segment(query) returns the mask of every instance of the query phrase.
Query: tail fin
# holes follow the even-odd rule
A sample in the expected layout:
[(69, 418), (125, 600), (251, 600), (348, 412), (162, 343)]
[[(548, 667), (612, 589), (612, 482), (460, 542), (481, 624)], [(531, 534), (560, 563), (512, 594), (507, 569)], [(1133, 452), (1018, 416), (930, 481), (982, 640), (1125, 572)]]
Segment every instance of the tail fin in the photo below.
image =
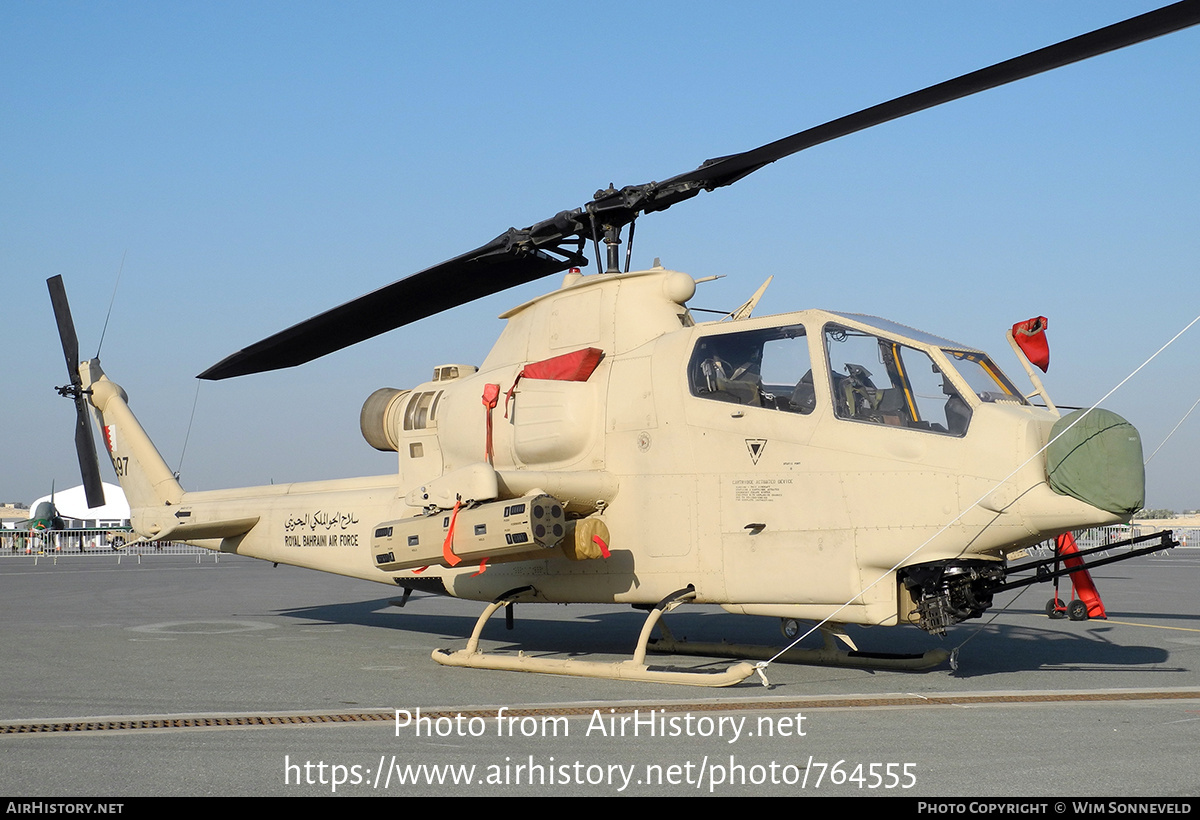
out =
[(136, 520), (138, 509), (178, 504), (183, 497), (183, 489), (128, 406), (126, 392), (102, 372), (98, 359), (80, 363), (82, 386), (98, 416), (104, 440), (118, 479)]

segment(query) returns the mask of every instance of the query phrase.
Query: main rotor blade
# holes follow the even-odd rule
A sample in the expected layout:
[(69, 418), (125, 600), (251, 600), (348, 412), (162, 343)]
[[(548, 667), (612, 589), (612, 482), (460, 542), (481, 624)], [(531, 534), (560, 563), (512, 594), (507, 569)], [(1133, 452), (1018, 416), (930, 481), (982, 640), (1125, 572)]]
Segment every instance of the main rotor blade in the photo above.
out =
[[(538, 223), (522, 231), (511, 230), (478, 249), (432, 267), (314, 317), (233, 354), (198, 376), (213, 380), (294, 366), (439, 312), (586, 262), (579, 251), (594, 232), (615, 231), (632, 222), (640, 214), (664, 210), (703, 191), (726, 186), (777, 160), (813, 146), (914, 113), (1200, 23), (1200, 0), (1186, 0), (885, 102), (739, 154), (709, 160), (695, 170), (658, 182), (598, 192), (591, 202)], [(547, 249), (565, 258), (560, 260), (545, 253)], [(561, 246), (576, 242), (575, 252)]]
[[(670, 189), (698, 182), (705, 190), (728, 185), (777, 160), (819, 144), (946, 103), (1183, 29), (1200, 23), (1200, 0), (1183, 1), (1028, 53), (859, 111), (748, 151), (708, 161), (696, 169), (656, 184), (657, 188), (668, 192), (666, 196), (649, 194), (658, 206), (646, 207), (647, 211), (662, 210), (677, 201), (670, 196)], [(689, 198), (699, 192), (693, 189), (677, 199)]]
[(48, 287), (71, 383), (69, 388), (60, 388), (60, 392), (73, 398), (77, 415), (75, 437), (75, 442), (82, 479), (89, 508), (103, 507), (105, 499), (87, 400), (82, 391), (82, 380), (79, 373), (78, 340), (61, 276), (54, 276), (47, 280)]
[(507, 233), (485, 246), (412, 275), (297, 324), (235, 353), (201, 373), (198, 379), (217, 380), (299, 365), (420, 319), (582, 263), (582, 258), (557, 259), (537, 250), (520, 251), (506, 242)]

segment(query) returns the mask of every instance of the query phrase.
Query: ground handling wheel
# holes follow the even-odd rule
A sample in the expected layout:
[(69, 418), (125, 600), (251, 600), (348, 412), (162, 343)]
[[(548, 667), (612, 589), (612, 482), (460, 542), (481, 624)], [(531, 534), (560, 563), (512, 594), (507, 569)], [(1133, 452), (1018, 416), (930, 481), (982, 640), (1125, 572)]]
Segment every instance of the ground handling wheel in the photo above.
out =
[(1046, 603), (1045, 610), (1047, 617), (1054, 619), (1061, 619), (1067, 616), (1067, 608), (1059, 598), (1053, 598)]

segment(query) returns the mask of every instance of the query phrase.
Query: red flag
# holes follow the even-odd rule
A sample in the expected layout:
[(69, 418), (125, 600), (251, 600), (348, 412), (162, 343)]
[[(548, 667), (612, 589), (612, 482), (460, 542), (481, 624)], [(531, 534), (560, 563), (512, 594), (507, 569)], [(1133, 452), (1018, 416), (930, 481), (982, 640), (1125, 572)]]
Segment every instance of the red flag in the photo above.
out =
[(492, 411), (497, 406), (500, 389), (500, 384), (486, 384), (482, 396), (482, 403), (486, 410), (486, 428), (485, 459), (489, 465), (493, 463), (493, 430)]
[(1048, 368), (1050, 355), (1045, 332), (1049, 322), (1045, 317), (1036, 317), (1024, 322), (1014, 324), (1012, 328), (1013, 337), (1030, 362), (1037, 366), (1045, 373)]

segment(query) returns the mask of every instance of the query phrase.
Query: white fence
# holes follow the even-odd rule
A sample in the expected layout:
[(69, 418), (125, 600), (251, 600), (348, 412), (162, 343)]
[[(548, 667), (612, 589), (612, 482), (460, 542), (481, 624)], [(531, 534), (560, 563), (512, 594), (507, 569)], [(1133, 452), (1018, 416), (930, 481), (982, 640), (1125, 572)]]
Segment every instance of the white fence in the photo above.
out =
[[(1078, 549), (1082, 551), (1097, 548), (1101, 548), (1137, 537), (1154, 535), (1160, 531), (1169, 529), (1178, 545), (1177, 549), (1200, 548), (1200, 527), (1172, 528), (1157, 523), (1150, 525), (1117, 525), (1105, 527), (1091, 528), (1074, 532)], [(1038, 557), (1052, 557), (1055, 549), (1055, 542), (1052, 538), (1030, 549), (1031, 554)], [(1152, 540), (1125, 547), (1114, 547), (1115, 550), (1130, 549), (1142, 549), (1153, 545)], [(1166, 550), (1150, 554), (1150, 558), (1169, 555), (1171, 551)], [(1109, 555), (1108, 551), (1103, 549), (1098, 555), (1102, 557)]]
[(135, 533), (123, 528), (103, 528), (98, 529), (45, 530), (37, 531), (0, 529), (0, 557), (28, 555), (57, 556), (144, 554), (207, 554), (211, 551), (185, 544), (170, 542), (139, 542)]
[[(1152, 535), (1161, 530), (1171, 530), (1180, 548), (1191, 547), (1200, 547), (1200, 528), (1173, 528), (1158, 521), (1151, 523), (1113, 526), (1087, 529), (1075, 532), (1077, 544), (1080, 550), (1104, 546), (1108, 544), (1146, 535)], [(1143, 542), (1136, 547), (1141, 548), (1150, 545)]]

